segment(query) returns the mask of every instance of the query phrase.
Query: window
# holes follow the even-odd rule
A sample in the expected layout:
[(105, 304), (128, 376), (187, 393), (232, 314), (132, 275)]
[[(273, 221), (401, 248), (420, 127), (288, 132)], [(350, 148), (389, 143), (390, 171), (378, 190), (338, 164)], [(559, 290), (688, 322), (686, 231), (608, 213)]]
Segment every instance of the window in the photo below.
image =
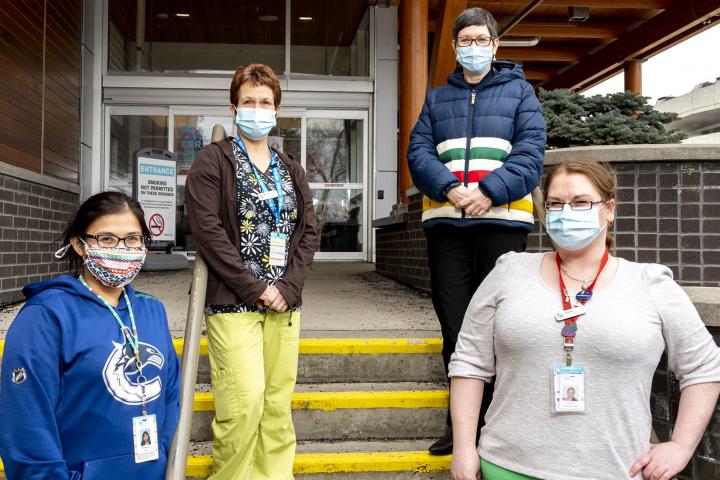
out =
[[(137, 12), (137, 1), (109, 0), (108, 51), (108, 72), (200, 73), (226, 73), (234, 71), (238, 66), (250, 63), (263, 63), (269, 65), (279, 75), (290, 73), (336, 76), (369, 76), (370, 11), (365, 0), (291, 0), (290, 8), (290, 72), (286, 72), (286, 16), (286, 0), (239, 0), (228, 2), (213, 0), (174, 2), (167, 0), (146, 0), (145, 12)], [(144, 23), (144, 33), (138, 54), (137, 26)]]
[(172, 73), (181, 72), (192, 72), (233, 71), (240, 65), (251, 63), (265, 63), (279, 74), (283, 73), (285, 65), (285, 0), (244, 0), (240, 1), (192, 0), (182, 2), (147, 0), (145, 11), (140, 19), (145, 21), (145, 35), (142, 55), (136, 55), (138, 15), (136, 1), (110, 0), (109, 7), (108, 50), (108, 71), (142, 71)]
[(111, 115), (110, 120), (110, 188), (132, 195), (132, 190), (134, 177), (133, 173), (134, 157), (135, 152), (142, 148), (149, 148), (166, 149), (168, 144), (168, 116), (138, 115)]

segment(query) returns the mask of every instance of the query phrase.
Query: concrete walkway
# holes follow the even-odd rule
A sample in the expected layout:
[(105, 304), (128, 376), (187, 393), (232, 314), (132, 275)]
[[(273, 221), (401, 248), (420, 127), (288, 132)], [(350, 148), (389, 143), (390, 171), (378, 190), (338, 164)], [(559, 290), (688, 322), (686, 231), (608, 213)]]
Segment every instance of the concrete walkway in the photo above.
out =
[[(414, 290), (377, 274), (373, 263), (342, 263), (316, 262), (306, 282), (301, 333), (302, 337), (335, 337), (339, 336), (378, 337), (440, 337), (439, 326), (428, 295)], [(166, 307), (173, 336), (183, 337), (188, 305), (191, 269), (175, 272), (143, 272), (133, 284), (136, 289), (158, 297)], [(5, 334), (21, 305), (17, 304), (3, 309), (0, 313), (0, 338), (4, 338)]]

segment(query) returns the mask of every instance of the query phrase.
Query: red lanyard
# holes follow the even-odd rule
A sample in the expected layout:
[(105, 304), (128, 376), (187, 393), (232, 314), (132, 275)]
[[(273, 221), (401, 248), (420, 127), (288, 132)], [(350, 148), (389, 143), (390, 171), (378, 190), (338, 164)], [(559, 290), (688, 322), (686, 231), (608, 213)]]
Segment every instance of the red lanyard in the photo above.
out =
[[(564, 326), (561, 333), (564, 339), (564, 349), (566, 353), (566, 364), (568, 367), (572, 365), (572, 353), (574, 346), (574, 339), (576, 336), (578, 315), (564, 320)], [(608, 262), (609, 254), (607, 248), (602, 258), (597, 275), (588, 287), (583, 284), (583, 288), (577, 293), (576, 300), (583, 305), (592, 297), (594, 287), (601, 273)], [(556, 253), (556, 262), (558, 269), (561, 297), (564, 310), (569, 310), (573, 308), (570, 297), (564, 282), (561, 269), (561, 259), (558, 253)]]

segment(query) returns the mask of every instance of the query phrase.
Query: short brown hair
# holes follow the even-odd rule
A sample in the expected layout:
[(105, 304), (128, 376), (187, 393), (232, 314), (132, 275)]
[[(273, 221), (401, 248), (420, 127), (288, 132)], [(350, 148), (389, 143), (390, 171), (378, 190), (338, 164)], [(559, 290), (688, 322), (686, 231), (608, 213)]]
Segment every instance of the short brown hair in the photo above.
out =
[(280, 82), (274, 71), (268, 65), (262, 64), (254, 63), (238, 67), (234, 74), (230, 88), (230, 100), (233, 105), (237, 105), (240, 89), (243, 84), (250, 82), (254, 86), (259, 86), (264, 85), (270, 87), (273, 92), (275, 106), (276, 110), (280, 106), (281, 100), (281, 93)]
[[(542, 188), (543, 196), (546, 197), (550, 185), (553, 179), (560, 174), (581, 174), (587, 177), (600, 194), (603, 201), (607, 202), (611, 200), (616, 200), (617, 194), (617, 179), (615, 173), (609, 165), (587, 158), (574, 158), (561, 162), (549, 171), (542, 184)], [(611, 247), (615, 241), (608, 232), (606, 246)]]
[(453, 38), (457, 38), (460, 31), (467, 27), (476, 25), (481, 26), (486, 26), (492, 39), (498, 38), (497, 29), (497, 22), (489, 11), (479, 7), (474, 7), (466, 9), (458, 15), (453, 24)]

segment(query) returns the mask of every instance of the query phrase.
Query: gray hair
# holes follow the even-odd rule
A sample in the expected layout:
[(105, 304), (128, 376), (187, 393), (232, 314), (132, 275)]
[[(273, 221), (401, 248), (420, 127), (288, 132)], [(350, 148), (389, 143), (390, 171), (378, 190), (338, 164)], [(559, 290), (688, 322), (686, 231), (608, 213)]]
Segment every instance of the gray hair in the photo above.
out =
[(486, 26), (492, 38), (498, 38), (496, 21), (490, 12), (482, 8), (475, 7), (466, 9), (455, 19), (453, 27), (453, 37), (456, 39), (460, 31), (467, 27), (476, 25), (481, 26)]

